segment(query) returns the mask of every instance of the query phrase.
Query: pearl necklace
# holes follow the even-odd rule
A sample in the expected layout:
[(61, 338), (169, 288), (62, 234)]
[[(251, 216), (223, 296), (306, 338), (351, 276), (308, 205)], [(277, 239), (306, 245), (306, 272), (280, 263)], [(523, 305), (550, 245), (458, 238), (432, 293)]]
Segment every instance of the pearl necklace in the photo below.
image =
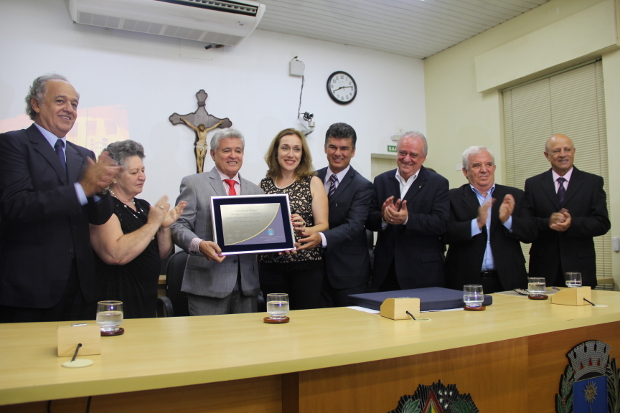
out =
[(136, 205), (135, 198), (132, 199), (132, 203), (136, 209), (135, 210), (129, 207), (126, 203), (119, 199), (117, 195), (110, 189), (110, 193), (111, 195), (122, 203), (123, 203), (124, 208), (126, 208), (131, 214), (133, 216), (137, 219), (141, 219), (140, 218), (137, 214), (141, 213), (146, 216), (146, 214), (139, 205)]

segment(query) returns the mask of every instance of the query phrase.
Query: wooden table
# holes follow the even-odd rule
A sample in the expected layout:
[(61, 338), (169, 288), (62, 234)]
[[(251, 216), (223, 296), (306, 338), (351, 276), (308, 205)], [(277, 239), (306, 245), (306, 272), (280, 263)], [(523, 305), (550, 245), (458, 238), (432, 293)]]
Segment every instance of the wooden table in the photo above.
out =
[(481, 412), (554, 412), (554, 398), (567, 362), (565, 355), (572, 347), (586, 340), (597, 339), (610, 344), (612, 357), (620, 359), (620, 292), (592, 291), (592, 300), (607, 307), (551, 305), (549, 301), (532, 301), (525, 298), (494, 294), (494, 304), (482, 312), (453, 311), (430, 313), (431, 322), (395, 321), (347, 308), (292, 311), (290, 324), (276, 325), (262, 323), (265, 313), (219, 316), (126, 320), (124, 336), (102, 338), (102, 355), (85, 357), (95, 361), (92, 367), (68, 370), (60, 365), (69, 359), (56, 357), (56, 331), (58, 323), (0, 324), (0, 412), (44, 412), (50, 399), (52, 412), (84, 412), (88, 396), (93, 396), (90, 412), (204, 412), (386, 412), (396, 408), (400, 396), (414, 393), (419, 384), (429, 385), (440, 380), (445, 384), (456, 384), (461, 393), (470, 393)]

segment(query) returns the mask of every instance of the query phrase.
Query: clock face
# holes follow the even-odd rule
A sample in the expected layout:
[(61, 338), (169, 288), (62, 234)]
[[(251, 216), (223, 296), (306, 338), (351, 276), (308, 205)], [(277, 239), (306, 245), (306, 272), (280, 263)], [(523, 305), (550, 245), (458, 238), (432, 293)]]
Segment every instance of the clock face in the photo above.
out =
[(327, 86), (327, 90), (330, 97), (336, 102), (342, 104), (347, 104), (353, 101), (357, 94), (357, 87), (354, 79), (347, 72), (338, 71), (333, 73), (328, 77)]

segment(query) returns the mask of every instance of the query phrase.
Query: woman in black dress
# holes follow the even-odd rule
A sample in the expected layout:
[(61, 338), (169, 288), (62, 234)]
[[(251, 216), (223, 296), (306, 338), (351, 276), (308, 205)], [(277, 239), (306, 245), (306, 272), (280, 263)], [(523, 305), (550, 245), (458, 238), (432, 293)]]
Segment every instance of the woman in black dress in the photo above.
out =
[(90, 236), (92, 245), (98, 257), (96, 261), (98, 278), (103, 284), (102, 299), (111, 300), (121, 300), (124, 304), (124, 318), (137, 318), (154, 317), (156, 311), (157, 289), (162, 257), (166, 257), (172, 252), (173, 246), (169, 227), (177, 220), (185, 205), (184, 201), (171, 210), (165, 195), (153, 207), (146, 201), (134, 197), (142, 192), (146, 177), (143, 161), (144, 150), (141, 144), (131, 140), (111, 143), (105, 150), (122, 168), (109, 188), (115, 205), (114, 213), (105, 225), (90, 225)]

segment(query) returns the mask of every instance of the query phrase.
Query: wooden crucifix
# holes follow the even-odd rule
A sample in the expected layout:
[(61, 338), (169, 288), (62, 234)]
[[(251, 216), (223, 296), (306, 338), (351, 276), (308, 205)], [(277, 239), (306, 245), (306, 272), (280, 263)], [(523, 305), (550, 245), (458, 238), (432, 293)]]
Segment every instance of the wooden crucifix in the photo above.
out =
[(204, 162), (207, 151), (207, 133), (217, 128), (228, 128), (233, 125), (229, 118), (218, 118), (208, 113), (205, 108), (205, 104), (208, 94), (202, 89), (196, 93), (198, 105), (198, 109), (192, 113), (181, 115), (175, 112), (168, 118), (173, 125), (184, 124), (194, 130), (196, 134), (195, 149), (197, 172), (201, 174), (204, 170)]

